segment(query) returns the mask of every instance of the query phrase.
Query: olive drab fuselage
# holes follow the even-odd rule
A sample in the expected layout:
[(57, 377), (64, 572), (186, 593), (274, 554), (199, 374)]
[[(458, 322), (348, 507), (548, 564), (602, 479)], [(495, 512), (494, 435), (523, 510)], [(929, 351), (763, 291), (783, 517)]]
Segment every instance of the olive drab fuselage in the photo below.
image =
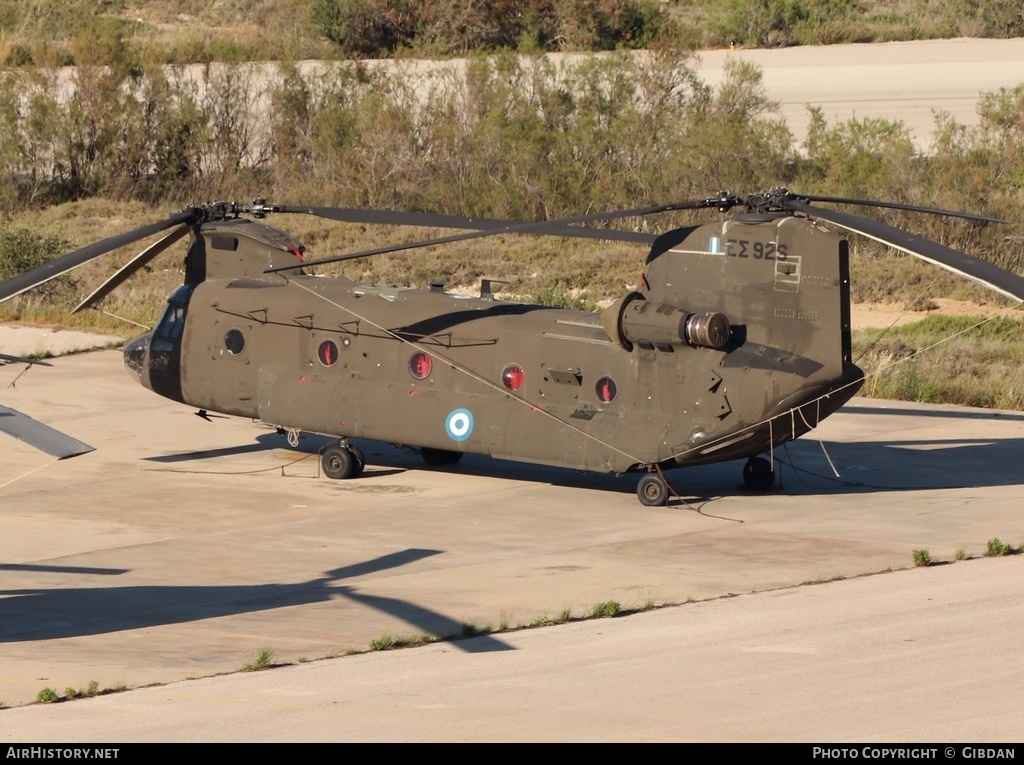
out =
[(670, 232), (656, 241), (636, 290), (600, 313), (556, 309), (442, 291), (365, 285), (343, 278), (262, 273), (268, 267), (299, 260), (302, 248), (285, 234), (258, 223), (237, 219), (194, 225), (184, 284), (171, 298), (157, 328), (126, 346), (125, 361), (144, 385), (165, 396), (200, 409), (257, 419), (284, 428), (611, 473), (756, 456), (811, 429), (858, 391), (863, 375), (851, 362), (847, 241), (804, 218), (785, 213), (758, 215), (742, 212), (723, 222)]

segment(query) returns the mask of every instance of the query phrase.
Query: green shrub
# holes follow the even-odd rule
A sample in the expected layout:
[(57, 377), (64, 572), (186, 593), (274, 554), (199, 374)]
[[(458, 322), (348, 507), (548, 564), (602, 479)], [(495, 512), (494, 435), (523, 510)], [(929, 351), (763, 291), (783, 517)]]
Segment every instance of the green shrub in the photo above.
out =
[(595, 605), (592, 611), (592, 616), (596, 618), (608, 618), (617, 616), (621, 611), (621, 605), (616, 601), (612, 600), (599, 603)]
[[(17, 227), (0, 228), (0, 281), (6, 280), (47, 263), (71, 249), (69, 243), (57, 237), (40, 235), (28, 229)], [(73, 277), (65, 275), (40, 285), (22, 300), (43, 301), (51, 303), (66, 302), (75, 295), (76, 283)]]
[(988, 540), (986, 548), (986, 555), (992, 557), (1009, 555), (1013, 551), (1012, 547), (1004, 543), (997, 538), (993, 538)]

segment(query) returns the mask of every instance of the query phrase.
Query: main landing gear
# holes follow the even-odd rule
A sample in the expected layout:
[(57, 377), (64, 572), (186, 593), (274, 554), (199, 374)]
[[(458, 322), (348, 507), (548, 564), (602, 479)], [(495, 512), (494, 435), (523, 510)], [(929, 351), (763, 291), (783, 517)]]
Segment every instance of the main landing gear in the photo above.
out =
[(654, 472), (644, 473), (637, 485), (637, 495), (639, 500), (644, 506), (651, 507), (665, 506), (668, 500), (669, 490), (668, 484), (660, 473)]
[[(743, 468), (743, 476), (744, 486), (751, 491), (764, 492), (773, 488), (775, 484), (775, 474), (772, 462), (764, 457), (750, 457)], [(649, 472), (642, 475), (637, 485), (636, 491), (639, 500), (644, 506), (651, 507), (665, 506), (668, 501), (670, 489), (663, 475), (659, 472)]]
[(348, 479), (357, 477), (362, 474), (365, 467), (365, 460), (361, 451), (355, 446), (344, 441), (338, 444), (328, 447), (322, 452), (322, 468), (325, 475), (332, 479)]

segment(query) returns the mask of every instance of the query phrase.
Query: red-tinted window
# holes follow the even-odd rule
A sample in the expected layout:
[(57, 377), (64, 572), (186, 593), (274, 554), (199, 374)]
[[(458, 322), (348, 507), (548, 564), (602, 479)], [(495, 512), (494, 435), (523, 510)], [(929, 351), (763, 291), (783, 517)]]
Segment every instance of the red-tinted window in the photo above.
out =
[(615, 398), (617, 394), (617, 387), (615, 382), (611, 377), (605, 376), (598, 380), (595, 386), (595, 390), (598, 400), (604, 403), (611, 403)]
[(429, 377), (432, 371), (432, 359), (426, 352), (417, 352), (410, 358), (409, 365), (409, 370), (413, 377), (418, 380), (423, 380)]
[(339, 356), (339, 350), (337, 344), (331, 340), (324, 340), (320, 345), (318, 351), (318, 357), (320, 362), (326, 367), (330, 367), (336, 364)]
[(517, 364), (509, 364), (503, 369), (502, 376), (502, 382), (506, 388), (513, 391), (517, 391), (521, 389), (525, 380), (525, 374), (522, 368)]

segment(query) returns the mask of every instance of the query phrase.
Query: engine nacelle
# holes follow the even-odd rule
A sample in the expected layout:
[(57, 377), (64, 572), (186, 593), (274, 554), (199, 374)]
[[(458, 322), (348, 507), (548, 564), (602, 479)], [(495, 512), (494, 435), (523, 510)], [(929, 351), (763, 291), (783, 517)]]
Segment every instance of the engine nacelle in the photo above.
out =
[(730, 322), (725, 315), (717, 312), (705, 313), (692, 313), (671, 305), (646, 301), (640, 292), (633, 292), (618, 300), (602, 313), (602, 324), (609, 338), (627, 351), (632, 351), (634, 344), (644, 347), (667, 350), (676, 344), (721, 349), (728, 343), (731, 331)]

